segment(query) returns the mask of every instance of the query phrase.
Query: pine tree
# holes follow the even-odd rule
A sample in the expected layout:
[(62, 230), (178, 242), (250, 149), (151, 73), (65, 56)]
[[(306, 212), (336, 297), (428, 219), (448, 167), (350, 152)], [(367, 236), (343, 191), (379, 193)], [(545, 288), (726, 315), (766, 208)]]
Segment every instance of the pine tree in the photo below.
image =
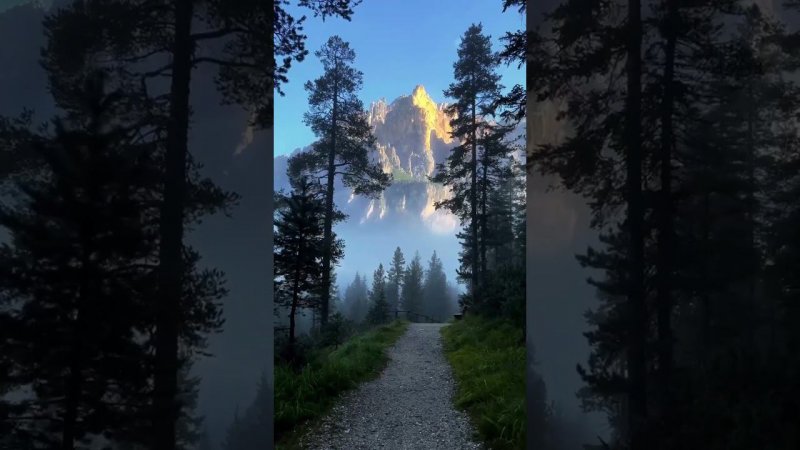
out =
[(511, 171), (510, 189), (512, 192), (512, 219), (514, 236), (512, 258), (512, 264), (518, 266), (525, 266), (526, 258), (527, 224), (527, 201), (526, 190), (527, 186), (526, 167), (526, 162), (514, 163), (510, 166)]
[(645, 235), (642, 168), (646, 159), (642, 136), (642, 80), (643, 76), (642, 53), (643, 29), (640, 0), (629, 0), (623, 5), (599, 1), (588, 6), (580, 0), (567, 0), (559, 5), (548, 17), (547, 26), (554, 32), (551, 40), (538, 35), (528, 36), (535, 58), (528, 59), (536, 76), (533, 87), (539, 100), (566, 100), (566, 109), (561, 116), (569, 120), (574, 132), (562, 143), (546, 145), (534, 150), (529, 157), (541, 172), (560, 174), (563, 186), (591, 198), (595, 228), (604, 226), (609, 214), (624, 204), (627, 245), (624, 262), (628, 306), (625, 321), (620, 324), (628, 329), (621, 351), (626, 353), (628, 378), (624, 390), (627, 400), (626, 444), (632, 450), (645, 449), (647, 416), (646, 375), (647, 364), (644, 345), (648, 331), (645, 304), (645, 262), (644, 255)]
[(226, 437), (222, 446), (222, 450), (254, 450), (263, 448), (270, 444), (272, 420), (268, 413), (272, 396), (271, 387), (265, 375), (262, 375), (257, 388), (256, 394), (252, 402), (246, 409), (244, 414), (240, 414), (237, 406), (233, 420), (226, 433)]
[[(298, 154), (289, 159), (289, 170), (294, 175), (305, 173), (326, 180), (326, 210), (324, 227), (326, 239), (326, 252), (322, 262), (323, 272), (322, 285), (330, 286), (330, 271), (332, 267), (332, 230), (334, 211), (334, 190), (336, 175), (340, 175), (345, 186), (352, 188), (355, 195), (376, 196), (391, 183), (391, 176), (383, 172), (380, 166), (370, 161), (369, 150), (374, 146), (375, 138), (367, 121), (364, 107), (357, 94), (362, 84), (362, 73), (354, 68), (355, 53), (346, 42), (334, 35), (315, 54), (323, 64), (324, 74), (316, 80), (307, 82), (305, 87), (309, 94), (309, 110), (303, 119), (319, 139), (309, 151)], [(330, 300), (329, 290), (325, 288), (321, 302), (321, 325), (326, 325)]]
[(124, 397), (146, 386), (147, 376), (141, 363), (147, 359), (143, 347), (133, 339), (132, 333), (142, 322), (142, 295), (148, 293), (143, 283), (148, 275), (134, 263), (148, 256), (149, 237), (144, 219), (139, 213), (137, 195), (143, 191), (142, 176), (149, 169), (145, 162), (129, 155), (137, 150), (129, 145), (120, 129), (107, 129), (116, 99), (105, 96), (102, 85), (91, 83), (86, 86), (87, 101), (93, 109), (86, 128), (71, 127), (59, 119), (54, 122), (55, 136), (50, 142), (37, 148), (48, 166), (42, 170), (45, 177), (20, 180), (15, 186), (20, 198), (15, 206), (2, 206), (0, 224), (10, 232), (11, 244), (2, 245), (0, 287), (11, 334), (4, 340), (2, 353), (10, 355), (16, 360), (15, 377), (20, 384), (35, 383), (34, 398), (23, 403), (26, 411), (34, 411), (46, 404), (43, 415), (58, 421), (47, 427), (31, 431), (30, 441), (70, 448), (89, 434), (96, 433), (126, 417), (127, 411), (101, 399), (116, 395)]
[(344, 301), (344, 306), (347, 312), (347, 316), (356, 323), (360, 323), (365, 320), (369, 306), (369, 299), (368, 290), (366, 282), (366, 276), (362, 276), (357, 272), (353, 281), (345, 290)]
[[(294, 357), (296, 334), (296, 317), (301, 309), (319, 309), (320, 290), (326, 288), (319, 283), (322, 277), (321, 266), (325, 245), (323, 221), (325, 210), (324, 192), (318, 182), (314, 183), (306, 177), (302, 177), (298, 180), (293, 180), (293, 191), (283, 199), (275, 224), (274, 245), (275, 251), (274, 262), (276, 282), (275, 295), (275, 304), (289, 309), (289, 327), (288, 358), (293, 361)], [(342, 257), (343, 243), (337, 239), (335, 245), (334, 262)]]
[(446, 208), (459, 217), (468, 230), (464, 243), (470, 250), (464, 254), (462, 273), (470, 278), (470, 293), (475, 296), (479, 287), (481, 264), (479, 248), (479, 227), (478, 146), (488, 124), (481, 117), (493, 115), (492, 106), (494, 101), (499, 95), (499, 76), (495, 72), (498, 61), (492, 52), (490, 37), (482, 34), (482, 26), (472, 24), (462, 38), (458, 51), (458, 59), (454, 65), (454, 81), (443, 94), (456, 100), (446, 111), (454, 116), (450, 123), (453, 129), (452, 136), (460, 139), (461, 144), (453, 149), (444, 164), (440, 164), (431, 180), (449, 186), (453, 194), (451, 198), (434, 204), (436, 208)]
[(401, 296), (401, 303), (404, 310), (408, 311), (409, 317), (413, 319), (415, 314), (423, 314), (422, 309), (423, 285), (424, 270), (421, 263), (420, 255), (417, 251), (414, 257), (405, 271)]
[[(765, 348), (771, 324), (763, 320), (774, 301), (766, 297), (763, 267), (772, 265), (764, 253), (764, 198), (773, 193), (765, 187), (766, 163), (779, 147), (790, 148), (796, 139), (792, 116), (797, 110), (797, 89), (784, 75), (791, 70), (778, 47), (776, 27), (753, 7), (741, 8), (726, 0), (688, 4), (667, 0), (656, 2), (643, 31), (648, 49), (639, 69), (615, 72), (607, 57), (616, 52), (630, 52), (632, 41), (615, 40), (612, 36), (620, 28), (603, 3), (581, 17), (578, 2), (565, 2), (551, 18), (555, 37), (540, 48), (538, 91), (545, 98), (568, 98), (567, 115), (575, 129), (565, 144), (546, 146), (533, 153), (543, 171), (559, 173), (566, 186), (591, 198), (595, 226), (603, 229), (601, 251), (591, 249), (579, 259), (583, 265), (605, 271), (603, 280), (593, 280), (601, 304), (586, 316), (593, 329), (587, 334), (592, 348), (588, 369), (580, 368), (588, 387), (582, 393), (587, 406), (607, 411), (619, 444), (635, 446), (647, 437), (652, 448), (698, 447), (709, 448), (748, 448), (769, 446), (788, 435), (764, 431), (781, 420), (768, 413), (753, 414), (769, 403), (766, 385), (780, 380), (757, 353)], [(657, 132), (641, 136), (640, 208), (631, 209), (629, 192), (636, 195), (628, 153), (633, 134), (625, 135), (626, 122), (638, 122)], [(626, 205), (629, 213), (643, 213), (641, 248), (631, 248), (631, 221), (613, 225), (614, 209)], [(633, 263), (652, 278), (645, 279), (653, 294), (637, 304), (637, 322), (631, 321), (631, 281), (638, 291), (640, 274), (629, 271)], [(641, 74), (641, 112), (634, 121), (629, 102), (623, 105), (633, 73)], [(708, 432), (726, 423), (738, 423), (742, 430), (735, 438)], [(585, 82), (588, 71), (601, 83)], [(639, 6), (628, 3), (632, 20)], [(626, 400), (637, 395), (634, 411)], [(572, 93), (555, 91), (567, 85)], [(638, 382), (630, 391), (633, 374)], [(635, 361), (640, 372), (630, 370)]]
[(199, 395), (200, 377), (191, 375), (191, 370), (193, 365), (191, 360), (184, 356), (181, 361), (181, 366), (179, 374), (179, 397), (182, 404), (185, 405), (180, 414), (177, 422), (176, 429), (177, 447), (182, 450), (195, 450), (202, 442), (204, 434), (204, 416), (197, 414), (197, 403)]
[[(528, 48), (527, 43), (527, 31), (523, 29), (510, 32), (506, 32), (504, 36), (499, 39), (505, 43), (504, 47), (498, 55), (499, 59), (507, 65), (516, 64), (517, 69), (521, 69), (525, 64), (527, 57)], [(517, 84), (512, 87), (510, 91), (497, 99), (496, 107), (505, 106), (503, 117), (509, 122), (519, 122), (525, 118), (527, 102), (527, 94), (525, 86)], [(522, 15), (526, 13), (527, 0), (503, 0), (503, 12), (505, 13), (513, 7), (516, 7), (517, 12)], [(529, 82), (528, 85), (534, 84)]]
[(370, 291), (370, 304), (367, 319), (368, 323), (376, 325), (387, 323), (389, 320), (389, 315), (388, 304), (386, 300), (386, 275), (382, 264), (380, 264), (374, 273), (372, 287)]
[(397, 247), (394, 252), (390, 266), (387, 275), (387, 302), (391, 313), (399, 308), (400, 294), (404, 277), (405, 263), (404, 255), (399, 247)]
[(421, 313), (439, 321), (443, 321), (449, 314), (447, 302), (447, 281), (441, 260), (434, 251), (426, 269), (422, 292), (422, 309)]
[[(222, 66), (246, 67), (260, 72), (263, 79), (272, 81), (265, 89), (262, 84), (240, 84), (233, 89), (223, 89), (243, 78), (223, 69), (220, 79), (223, 95), (244, 87), (254, 89), (249, 98), (257, 98), (272, 89), (275, 66), (272, 46), (267, 44), (272, 14), (266, 2), (253, 1), (231, 2), (180, 0), (174, 2), (142, 0), (130, 1), (81, 1), (57, 10), (44, 21), (49, 36), (42, 61), (49, 72), (51, 89), (56, 95), (57, 104), (70, 96), (72, 80), (86, 70), (86, 62), (102, 60), (122, 85), (137, 90), (142, 111), (149, 111), (149, 125), (162, 129), (165, 145), (162, 201), (159, 228), (161, 252), (158, 259), (161, 275), (155, 280), (159, 286), (156, 364), (152, 440), (163, 450), (174, 449), (176, 444), (176, 423), (180, 408), (176, 401), (180, 334), (182, 326), (180, 322), (181, 296), (187, 282), (183, 278), (184, 225), (188, 218), (186, 205), (190, 202), (188, 137), (190, 117), (190, 88), (193, 70), (198, 63), (213, 63)], [(198, 43), (212, 39), (226, 39), (223, 59), (198, 54)], [(168, 92), (151, 96), (149, 81), (166, 74), (170, 80)], [(90, 39), (77, 39), (88, 26), (95, 31)], [(166, 66), (157, 58), (166, 56), (171, 61)], [(227, 100), (236, 102), (249, 96), (245, 94)], [(192, 28), (200, 24), (208, 26), (200, 31)]]
[(338, 312), (338, 306), (341, 302), (341, 300), (337, 280), (337, 275), (334, 269), (332, 269), (330, 278), (331, 282), (330, 286), (331, 310), (332, 314)]
[[(288, 0), (274, 1), (274, 18), (273, 27), (267, 26), (263, 28), (266, 33), (272, 33), (273, 38), (272, 47), (269, 52), (272, 56), (270, 73), (271, 83), (264, 83), (262, 74), (258, 73), (251, 75), (247, 67), (230, 66), (230, 78), (244, 81), (251, 85), (268, 87), (269, 91), (262, 97), (261, 101), (267, 100), (257, 115), (257, 122), (271, 127), (272, 121), (272, 86), (280, 95), (284, 95), (281, 86), (289, 81), (287, 74), (293, 62), (302, 62), (308, 53), (305, 47), (305, 43), (307, 36), (303, 34), (303, 27), (306, 16), (296, 18), (289, 13), (284, 6), (290, 4)], [(361, 0), (340, 0), (333, 2), (326, 0), (300, 0), (298, 6), (307, 8), (316, 16), (322, 16), (323, 20), (327, 17), (337, 16), (350, 22), (354, 8)], [(244, 91), (250, 93), (259, 92), (251, 88)], [(245, 72), (248, 76), (242, 77), (241, 72)], [(251, 99), (247, 99), (250, 103), (254, 103)]]
[[(673, 414), (694, 437), (708, 447), (735, 448), (784, 446), (786, 435), (764, 431), (781, 420), (779, 414), (761, 414), (751, 422), (753, 411), (768, 410), (770, 386), (780, 385), (783, 368), (775, 370), (770, 332), (774, 323), (770, 316), (774, 303), (765, 271), (770, 269), (765, 252), (765, 216), (775, 192), (766, 185), (781, 185), (780, 164), (771, 158), (796, 139), (794, 115), (798, 108), (798, 87), (784, 76), (788, 60), (776, 43), (779, 28), (755, 7), (740, 9), (736, 27), (731, 27), (705, 85), (708, 107), (703, 109), (701, 119), (690, 130), (691, 142), (677, 153), (684, 166), (677, 174), (678, 187), (686, 193), (676, 205), (676, 234), (680, 238), (675, 261), (677, 288), (674, 292), (683, 307), (673, 316), (679, 341), (690, 342), (690, 358), (675, 359), (691, 383), (680, 387), (691, 403)], [(712, 423), (749, 423), (737, 437), (717, 436), (707, 431)], [(752, 386), (746, 395), (741, 393), (741, 385)], [(730, 402), (731, 395), (741, 395), (737, 401)]]
[[(511, 153), (514, 149), (506, 140), (507, 134), (510, 130), (506, 127), (497, 127), (489, 132), (482, 141), (483, 145), (480, 182), (481, 196), (480, 234), (482, 271), (486, 272), (490, 268), (495, 268), (511, 261), (514, 237), (513, 226), (513, 203), (515, 195)], [(488, 274), (484, 274), (484, 278), (488, 278)], [(493, 264), (489, 262), (490, 257)]]
[[(158, 245), (157, 210), (160, 193), (161, 154), (153, 144), (137, 140), (138, 127), (125, 122), (131, 104), (124, 91), (106, 92), (106, 76), (96, 71), (83, 80), (82, 91), (76, 90), (67, 117), (53, 120), (54, 136), (40, 135), (31, 151), (39, 151), (43, 165), (16, 180), (17, 204), (2, 206), (2, 226), (9, 230), (13, 242), (2, 247), (0, 285), (13, 336), (2, 344), (4, 354), (13, 354), (17, 364), (13, 369), (14, 384), (37, 386), (32, 396), (16, 403), (9, 418), (27, 441), (72, 448), (81, 439), (102, 434), (116, 443), (140, 443), (148, 437), (140, 420), (151, 407), (153, 331), (155, 320), (153, 299)], [(197, 270), (198, 254), (188, 246), (182, 250), (185, 283), (178, 307), (184, 319), (179, 344), (189, 353), (204, 349), (207, 334), (219, 329), (221, 322), (218, 301), (226, 293), (219, 270)], [(191, 172), (189, 177), (191, 189), (188, 217), (197, 217), (198, 212), (215, 211), (234, 199)], [(39, 411), (44, 404), (45, 417), (53, 416), (51, 423), (18, 419)], [(65, 385), (64, 373), (71, 374)]]

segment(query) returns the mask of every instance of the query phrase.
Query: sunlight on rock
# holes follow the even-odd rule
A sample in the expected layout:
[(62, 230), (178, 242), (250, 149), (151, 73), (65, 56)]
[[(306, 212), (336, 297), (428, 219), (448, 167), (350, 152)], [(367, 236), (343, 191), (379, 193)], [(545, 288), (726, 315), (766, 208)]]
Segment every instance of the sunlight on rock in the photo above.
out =
[(446, 143), (450, 143), (452, 139), (450, 135), (451, 129), (449, 122), (449, 117), (445, 115), (443, 111), (430, 97), (422, 85), (417, 85), (412, 94), (412, 103), (422, 111), (426, 127), (424, 135), (425, 141), (425, 148), (428, 152), (432, 152), (431, 145), (431, 133), (436, 133), (438, 137)]

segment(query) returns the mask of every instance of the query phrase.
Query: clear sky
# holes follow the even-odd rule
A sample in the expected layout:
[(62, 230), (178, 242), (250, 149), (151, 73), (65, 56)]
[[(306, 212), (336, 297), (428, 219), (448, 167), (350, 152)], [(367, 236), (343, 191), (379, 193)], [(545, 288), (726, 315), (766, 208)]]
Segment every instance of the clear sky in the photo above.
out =
[[(289, 83), (283, 86), (285, 97), (275, 96), (275, 155), (284, 154), (313, 143), (314, 135), (303, 123), (302, 118), (307, 109), (307, 94), (303, 87), (304, 83), (321, 75), (323, 68), (313, 52), (319, 49), (330, 36), (337, 34), (350, 44), (356, 53), (355, 67), (363, 72), (364, 85), (359, 95), (367, 108), (372, 101), (384, 98), (389, 102), (402, 95), (410, 95), (416, 85), (421, 83), (436, 103), (447, 101), (442, 94), (452, 81), (453, 64), (457, 58), (457, 48), (461, 37), (472, 23), (482, 23), (484, 32), (493, 38), (493, 50), (498, 51), (501, 47), (499, 39), (505, 32), (525, 28), (525, 17), (512, 9), (502, 13), (502, 0), (364, 0), (355, 10), (351, 23), (336, 17), (324, 21), (309, 14), (304, 8), (290, 9), (294, 16), (308, 15), (304, 29), (308, 38), (306, 44), (309, 54), (302, 63), (294, 63), (288, 74)], [(502, 65), (498, 71), (503, 77), (502, 84), (507, 87), (524, 83), (524, 69), (517, 69), (516, 64), (508, 67)]]

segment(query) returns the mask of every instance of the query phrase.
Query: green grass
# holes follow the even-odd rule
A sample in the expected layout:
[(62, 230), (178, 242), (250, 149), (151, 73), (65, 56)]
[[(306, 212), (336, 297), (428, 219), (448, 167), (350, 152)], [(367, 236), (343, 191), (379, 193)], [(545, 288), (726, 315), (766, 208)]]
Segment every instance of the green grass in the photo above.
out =
[(318, 351), (304, 368), (298, 372), (285, 365), (276, 365), (274, 373), (275, 435), (278, 448), (294, 448), (300, 432), (309, 421), (320, 417), (331, 408), (341, 393), (353, 388), (379, 374), (388, 361), (387, 351), (407, 329), (408, 321), (396, 321), (389, 324), (381, 326), (354, 337), (337, 348), (326, 348)]
[(522, 337), (522, 330), (503, 320), (492, 320), (469, 315), (442, 329), (445, 353), (452, 367), (457, 386), (455, 401), (456, 406), (467, 411), (482, 440), (493, 450), (525, 449), (525, 371), (526, 351)]

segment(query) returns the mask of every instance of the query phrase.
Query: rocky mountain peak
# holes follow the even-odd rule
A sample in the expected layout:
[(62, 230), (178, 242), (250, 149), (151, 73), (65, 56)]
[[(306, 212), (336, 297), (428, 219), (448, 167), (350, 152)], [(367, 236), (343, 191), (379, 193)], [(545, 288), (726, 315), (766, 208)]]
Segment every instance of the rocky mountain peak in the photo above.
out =
[(444, 105), (439, 105), (432, 100), (423, 85), (417, 85), (410, 95), (403, 95), (388, 104), (384, 99), (372, 103), (368, 115), (368, 119), (373, 128), (377, 141), (377, 157), (386, 171), (404, 177), (423, 179), (432, 174), (436, 164), (444, 161), (448, 153), (456, 145), (450, 135), (451, 129), (449, 124), (451, 117), (445, 112)]

